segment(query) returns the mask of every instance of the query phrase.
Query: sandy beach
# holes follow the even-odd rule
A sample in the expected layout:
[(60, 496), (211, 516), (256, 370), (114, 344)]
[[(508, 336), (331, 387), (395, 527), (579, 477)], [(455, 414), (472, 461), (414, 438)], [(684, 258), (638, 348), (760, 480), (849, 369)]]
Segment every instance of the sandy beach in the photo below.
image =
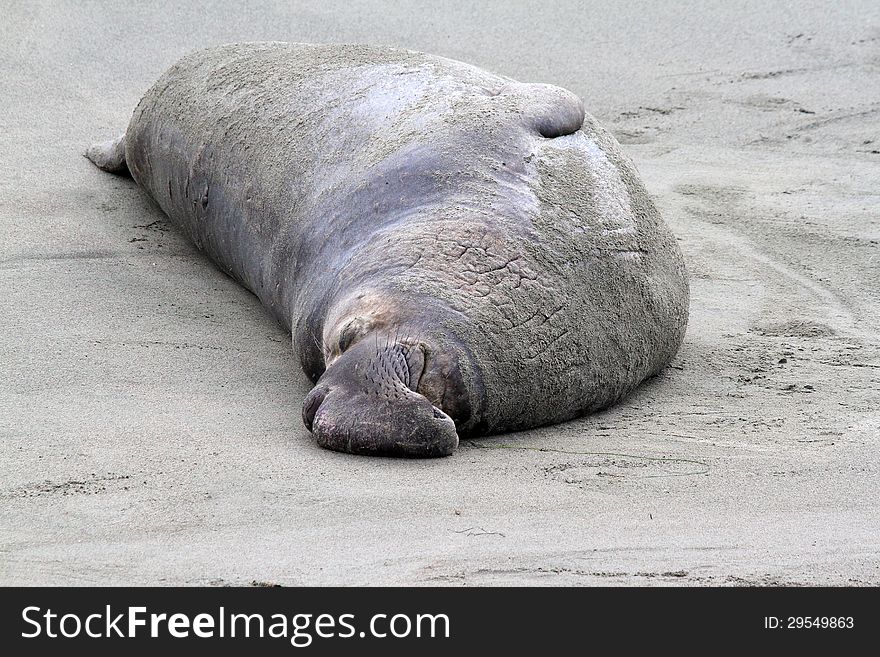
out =
[[(877, 2), (557, 2), (415, 3), (324, 0), (318, 3), (179, 3), (3, 2), (0, 11), (0, 281), (0, 584), (381, 585), (880, 585), (880, 24)], [(389, 44), (458, 59), (516, 79), (566, 86), (617, 136), (680, 242), (691, 275), (691, 317), (685, 343), (669, 370), (608, 411), (559, 426), (465, 442), (454, 456), (429, 462), (357, 457), (321, 450), (301, 423), (299, 406), (310, 387), (290, 348), (290, 340), (251, 294), (220, 272), (166, 222), (161, 212), (130, 179), (102, 174), (81, 155), (87, 145), (122, 133), (141, 94), (179, 56), (203, 46), (250, 40)]]

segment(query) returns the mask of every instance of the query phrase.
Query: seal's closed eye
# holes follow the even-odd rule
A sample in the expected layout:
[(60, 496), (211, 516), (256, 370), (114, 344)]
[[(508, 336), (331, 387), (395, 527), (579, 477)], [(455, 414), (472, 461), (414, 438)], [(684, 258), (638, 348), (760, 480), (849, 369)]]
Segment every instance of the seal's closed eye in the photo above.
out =
[(344, 353), (356, 340), (362, 337), (364, 328), (362, 323), (356, 319), (349, 321), (339, 334), (338, 346), (340, 353)]

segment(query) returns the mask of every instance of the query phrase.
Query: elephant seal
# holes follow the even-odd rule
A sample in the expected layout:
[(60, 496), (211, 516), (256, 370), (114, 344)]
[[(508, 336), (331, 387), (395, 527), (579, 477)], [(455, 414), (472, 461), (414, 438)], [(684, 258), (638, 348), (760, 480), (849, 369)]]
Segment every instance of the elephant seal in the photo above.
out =
[(215, 263), (253, 292), (291, 334), (294, 350), (315, 386), (303, 403), (302, 418), (321, 446), (340, 451), (372, 455), (437, 456), (453, 453), (460, 435), (481, 435), (558, 423), (610, 405), (668, 364), (682, 341), (688, 310), (688, 283), (680, 251), (618, 143), (587, 114), (577, 96), (553, 85), (519, 83), (449, 59), (388, 47), (272, 43), (229, 44), (188, 55), (169, 69), (142, 98), (123, 137), (91, 148), (86, 154), (101, 169), (129, 174)]

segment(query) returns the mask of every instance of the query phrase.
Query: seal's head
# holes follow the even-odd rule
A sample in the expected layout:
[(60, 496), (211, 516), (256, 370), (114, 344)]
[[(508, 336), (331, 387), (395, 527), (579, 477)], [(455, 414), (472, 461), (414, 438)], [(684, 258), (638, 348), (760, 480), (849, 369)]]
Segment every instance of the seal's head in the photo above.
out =
[(464, 356), (449, 332), (380, 302), (375, 295), (360, 293), (338, 306), (325, 325), (322, 349), (324, 372), (304, 401), (302, 413), (305, 426), (313, 432), (320, 446), (342, 452), (383, 456), (432, 457), (449, 455), (457, 448), (459, 440), (457, 428), (468, 428), (472, 423), (470, 397), (460, 363)]
[(320, 446), (343, 452), (376, 455), (423, 457), (450, 455), (458, 446), (458, 435), (452, 418), (417, 391), (425, 370), (426, 346), (416, 341), (392, 339), (388, 336), (374, 334), (363, 339), (340, 355), (303, 402), (303, 422), (314, 434)]

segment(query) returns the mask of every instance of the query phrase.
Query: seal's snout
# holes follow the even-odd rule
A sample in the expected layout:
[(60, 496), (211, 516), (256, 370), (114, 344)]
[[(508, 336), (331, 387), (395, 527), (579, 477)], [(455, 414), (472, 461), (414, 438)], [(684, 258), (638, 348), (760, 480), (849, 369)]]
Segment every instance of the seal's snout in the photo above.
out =
[(310, 432), (313, 428), (313, 423), (315, 415), (329, 392), (328, 388), (321, 386), (316, 387), (308, 394), (303, 403), (302, 416), (304, 424)]
[(305, 426), (312, 431), (319, 445), (332, 450), (356, 454), (385, 456), (422, 457), (447, 456), (456, 450), (459, 440), (454, 421), (444, 412), (415, 390), (423, 363), (423, 354), (415, 356), (414, 347), (396, 344), (380, 347), (364, 340), (341, 355), (328, 369), (304, 401), (302, 415)]
[(319, 446), (336, 451), (363, 455), (426, 458), (451, 455), (457, 448), (459, 440), (454, 423), (448, 416), (425, 400), (428, 408), (419, 408), (419, 404), (398, 403), (384, 406), (375, 406), (368, 397), (350, 397), (344, 391), (336, 395), (331, 393), (319, 407), (313, 419), (312, 430)]

